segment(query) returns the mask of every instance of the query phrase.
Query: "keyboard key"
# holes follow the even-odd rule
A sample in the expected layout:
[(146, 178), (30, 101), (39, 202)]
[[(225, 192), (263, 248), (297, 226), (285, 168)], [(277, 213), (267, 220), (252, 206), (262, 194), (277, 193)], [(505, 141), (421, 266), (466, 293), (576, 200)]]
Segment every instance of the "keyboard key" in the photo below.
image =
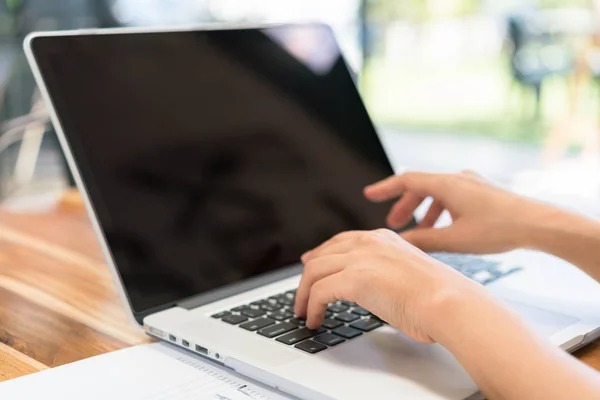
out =
[(264, 304), (265, 301), (263, 300), (257, 300), (259, 301), (255, 301), (249, 304), (252, 306), (256, 306), (259, 307), (263, 304)]
[(311, 340), (308, 340), (303, 342), (296, 345), (295, 348), (302, 350), (311, 354), (314, 354), (324, 350), (328, 347), (320, 343), (315, 342)]
[(352, 313), (362, 316), (367, 316), (371, 314), (369, 311), (361, 307), (355, 307), (352, 309)]
[(505, 272), (503, 276), (506, 276), (513, 273), (517, 272), (522, 271), (522, 268), (520, 267), (514, 267), (509, 270)]
[(342, 326), (333, 330), (332, 333), (343, 337), (347, 339), (349, 339), (362, 335), (362, 332), (356, 329), (351, 328), (346, 326)]
[(290, 306), (294, 305), (294, 299), (290, 299), (286, 297), (281, 297), (279, 298), (278, 299), (278, 303), (285, 306)]
[(379, 317), (373, 314), (369, 317), (372, 319), (383, 323), (383, 324), (387, 324), (387, 322), (383, 320)]
[(293, 323), (300, 326), (305, 326), (306, 324), (306, 319), (304, 318), (300, 318), (296, 317), (289, 320), (290, 323)]
[(296, 295), (296, 291), (298, 290), (295, 289), (293, 290), (287, 291), (286, 294), (289, 294), (294, 296)]
[(248, 319), (247, 317), (242, 315), (231, 314), (226, 316), (221, 320), (228, 323), (234, 325), (247, 321)]
[(349, 307), (353, 307), (357, 306), (357, 303), (353, 302), (345, 301), (340, 302), (344, 305), (348, 306)]
[(275, 304), (268, 302), (264, 302), (260, 307), (262, 310), (271, 312), (280, 309), (282, 306), (276, 303)]
[(472, 259), (472, 258), (464, 255), (451, 253), (430, 253), (430, 256), (456, 269), (458, 269)]
[(349, 307), (342, 304), (339, 304), (333, 303), (326, 309), (334, 313), (340, 313), (346, 311)]
[(290, 318), (293, 317), (293, 313), (285, 310), (281, 310), (274, 312), (270, 313), (269, 317), (275, 319), (279, 321), (282, 321)]
[(282, 295), (291, 300), (293, 300), (295, 299), (295, 293), (287, 292)]
[(325, 311), (324, 318), (329, 318), (333, 316), (335, 314), (330, 311)]
[(236, 312), (240, 312), (249, 307), (246, 305), (241, 305), (243, 306), (239, 306), (232, 309), (231, 311)]
[(369, 318), (368, 319), (364, 319), (356, 322), (350, 325), (350, 327), (358, 329), (367, 332), (371, 331), (384, 325), (383, 324), (383, 323), (378, 320)]
[(264, 327), (269, 326), (275, 323), (276, 322), (272, 319), (268, 318), (259, 318), (252, 321), (247, 322), (243, 324), (239, 325), (239, 327), (245, 329), (249, 331), (255, 331)]
[(312, 337), (319, 334), (326, 332), (326, 330), (322, 328), (319, 328), (315, 330), (310, 330), (307, 328), (303, 328), (279, 337), (280, 338), (275, 339), (280, 342), (288, 345), (292, 345), (299, 342)]
[(466, 275), (470, 278), (474, 280), (479, 283), (484, 284), (488, 282), (489, 282), (495, 278), (495, 276), (488, 271), (482, 270), (484, 271), (478, 271), (471, 275)]
[(269, 338), (273, 338), (282, 334), (286, 333), (290, 331), (298, 328), (298, 326), (294, 324), (290, 323), (285, 323), (285, 322), (266, 327), (258, 330), (258, 334)]
[(505, 276), (507, 275), (521, 270), (523, 268), (513, 266), (506, 264), (495, 263), (497, 264), (492, 268), (490, 268), (490, 271), (494, 273), (497, 277)]
[(322, 324), (322, 327), (329, 329), (334, 329), (344, 324), (340, 321), (332, 319), (325, 319)]
[(345, 341), (345, 340), (338, 336), (330, 333), (324, 333), (314, 338), (315, 341), (322, 343), (328, 346), (334, 346), (341, 343)]
[(228, 311), (223, 311), (212, 315), (212, 319), (213, 318), (219, 319), (230, 314), (230, 312)]
[(467, 273), (472, 274), (476, 273), (478, 271), (489, 270), (494, 268), (499, 264), (497, 263), (491, 262), (487, 260), (475, 258), (462, 266), (461, 265), (461, 269), (465, 270)]
[(338, 314), (335, 318), (341, 321), (346, 322), (351, 322), (356, 320), (360, 318), (359, 315), (354, 314), (346, 312), (343, 313), (339, 314)]
[(251, 318), (256, 318), (261, 316), (265, 314), (265, 311), (258, 309), (249, 308), (242, 310), (241, 314), (242, 314)]

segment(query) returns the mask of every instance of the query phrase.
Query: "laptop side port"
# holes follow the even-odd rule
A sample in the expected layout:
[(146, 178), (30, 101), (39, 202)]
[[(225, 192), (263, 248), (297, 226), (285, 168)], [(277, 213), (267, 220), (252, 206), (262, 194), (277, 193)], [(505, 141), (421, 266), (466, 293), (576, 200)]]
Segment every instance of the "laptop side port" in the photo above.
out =
[(204, 355), (208, 355), (208, 349), (205, 348), (201, 346), (197, 345), (195, 345), (195, 348), (196, 352), (200, 353)]

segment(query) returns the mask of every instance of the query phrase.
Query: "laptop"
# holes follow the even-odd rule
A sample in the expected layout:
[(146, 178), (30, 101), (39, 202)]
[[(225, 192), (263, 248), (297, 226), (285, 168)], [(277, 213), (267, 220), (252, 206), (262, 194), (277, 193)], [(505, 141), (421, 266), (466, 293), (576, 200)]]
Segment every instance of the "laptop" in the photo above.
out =
[[(330, 303), (323, 327), (312, 332), (292, 313), (296, 290), (302, 270), (300, 255), (341, 231), (383, 228), (390, 204), (372, 204), (363, 197), (362, 188), (394, 173), (332, 32), (326, 25), (294, 25), (166, 30), (122, 29), (37, 33), (29, 36), (24, 46), (34, 74), (52, 114), (53, 122), (131, 322), (152, 336), (183, 348), (296, 397), (307, 399), (363, 399), (367, 398), (458, 399), (479, 397), (478, 389), (452, 355), (441, 346), (417, 344), (358, 304), (343, 302)], [(600, 291), (586, 275), (553, 258), (530, 252), (487, 258), (453, 254), (432, 254), (502, 297), (555, 344), (571, 351), (595, 339), (600, 331)]]

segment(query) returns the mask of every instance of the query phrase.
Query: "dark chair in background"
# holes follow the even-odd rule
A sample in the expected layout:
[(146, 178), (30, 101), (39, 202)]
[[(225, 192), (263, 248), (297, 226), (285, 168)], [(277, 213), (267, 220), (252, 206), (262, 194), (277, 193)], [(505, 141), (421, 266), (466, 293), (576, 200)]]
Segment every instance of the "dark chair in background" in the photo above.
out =
[(524, 88), (533, 92), (535, 101), (535, 117), (540, 117), (543, 95), (543, 84), (546, 79), (552, 76), (563, 76), (572, 73), (574, 66), (574, 58), (569, 47), (563, 43), (564, 39), (561, 34), (553, 31), (551, 26), (546, 25), (537, 10), (513, 14), (508, 17), (507, 36), (511, 43), (510, 60), (510, 70), (514, 81)]

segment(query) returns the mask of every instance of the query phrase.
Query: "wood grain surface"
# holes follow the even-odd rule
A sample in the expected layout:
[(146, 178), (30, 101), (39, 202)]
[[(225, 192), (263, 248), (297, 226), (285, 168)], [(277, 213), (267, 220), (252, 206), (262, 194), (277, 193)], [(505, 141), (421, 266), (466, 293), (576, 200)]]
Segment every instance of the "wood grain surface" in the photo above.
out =
[(69, 196), (69, 205), (61, 204), (54, 212), (42, 214), (16, 214), (0, 209), (0, 381), (10, 379), (129, 346), (151, 341), (143, 332), (133, 327), (127, 319), (84, 209)]
[[(66, 195), (66, 201), (60, 204), (54, 212), (42, 214), (16, 214), (0, 209), (0, 382), (129, 346), (151, 341), (128, 322), (87, 217), (75, 193)], [(600, 342), (596, 342), (577, 352), (575, 356), (594, 368), (600, 371)]]

